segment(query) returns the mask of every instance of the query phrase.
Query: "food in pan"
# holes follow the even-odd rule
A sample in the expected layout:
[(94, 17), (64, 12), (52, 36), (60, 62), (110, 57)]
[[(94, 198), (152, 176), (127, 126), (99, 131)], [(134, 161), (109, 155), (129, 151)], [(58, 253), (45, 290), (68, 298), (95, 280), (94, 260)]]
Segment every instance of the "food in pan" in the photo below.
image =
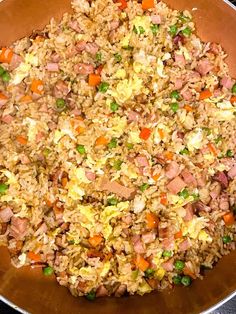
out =
[(74, 10), (72, 15), (66, 14), (58, 25), (54, 20), (41, 32), (34, 32), (31, 37), (19, 40), (10, 47), (2, 47), (0, 55), (0, 110), (1, 114), (0, 135), (0, 243), (8, 246), (13, 265), (17, 267), (28, 265), (42, 267), (45, 276), (54, 274), (60, 284), (68, 287), (74, 296), (87, 296), (88, 300), (107, 295), (121, 296), (126, 293), (143, 295), (154, 290), (160, 290), (178, 285), (189, 286), (192, 280), (202, 277), (204, 268), (212, 268), (221, 257), (235, 248), (236, 170), (235, 116), (236, 112), (236, 83), (229, 75), (225, 60), (226, 54), (218, 43), (203, 43), (197, 36), (191, 14), (170, 9), (165, 2), (147, 1), (78, 0), (72, 3)]

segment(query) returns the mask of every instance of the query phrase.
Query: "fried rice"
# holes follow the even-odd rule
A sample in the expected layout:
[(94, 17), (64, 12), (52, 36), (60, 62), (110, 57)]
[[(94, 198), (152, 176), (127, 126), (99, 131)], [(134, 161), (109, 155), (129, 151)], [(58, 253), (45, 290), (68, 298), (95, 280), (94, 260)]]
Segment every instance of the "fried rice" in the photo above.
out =
[(236, 89), (235, 80), (229, 76), (225, 52), (219, 44), (202, 42), (196, 34), (191, 14), (170, 9), (164, 2), (112, 0), (72, 1), (73, 13), (64, 15), (59, 24), (53, 19), (43, 31), (34, 33), (1, 50), (0, 85), (0, 244), (8, 247), (13, 265), (18, 268), (27, 265), (42, 267), (45, 275), (55, 275), (59, 283), (69, 288), (74, 297), (86, 295), (88, 299), (107, 295), (121, 296), (126, 293), (139, 295), (180, 285), (188, 286), (193, 279), (202, 278), (204, 269), (211, 268), (224, 255), (235, 249), (236, 159)]

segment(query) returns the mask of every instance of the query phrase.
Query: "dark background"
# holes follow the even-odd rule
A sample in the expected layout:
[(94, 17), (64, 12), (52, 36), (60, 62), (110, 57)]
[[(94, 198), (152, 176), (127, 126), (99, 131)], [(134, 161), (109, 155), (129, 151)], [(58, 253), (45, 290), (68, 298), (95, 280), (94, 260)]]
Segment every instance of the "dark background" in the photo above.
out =
[[(236, 297), (235, 297), (229, 301), (225, 304), (216, 310), (211, 313), (213, 314), (235, 314), (236, 312)], [(18, 312), (12, 309), (6, 305), (2, 302), (0, 300), (0, 314), (17, 314)], [(236, 0), (231, 0), (232, 3), (236, 5)]]

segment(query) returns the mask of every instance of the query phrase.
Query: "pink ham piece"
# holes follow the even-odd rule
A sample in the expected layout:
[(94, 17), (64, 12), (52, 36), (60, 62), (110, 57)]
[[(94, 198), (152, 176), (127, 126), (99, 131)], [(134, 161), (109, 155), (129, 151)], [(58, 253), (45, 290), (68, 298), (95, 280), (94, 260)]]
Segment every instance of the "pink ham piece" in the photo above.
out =
[(167, 271), (173, 271), (174, 266), (173, 265), (174, 259), (169, 259), (169, 260), (161, 264), (162, 268), (163, 268)]
[(175, 54), (175, 62), (177, 66), (181, 67), (181, 68), (185, 66), (186, 62), (185, 58), (182, 54), (176, 53)]
[(190, 171), (185, 168), (181, 173), (181, 175), (183, 179), (186, 184), (194, 187), (197, 187), (197, 181), (191, 173)]
[(127, 286), (125, 284), (121, 284), (116, 290), (114, 296), (116, 297), (120, 297), (124, 295), (127, 289)]
[(65, 53), (66, 57), (66, 58), (70, 58), (74, 57), (78, 54), (78, 50), (77, 50), (76, 46), (72, 45), (69, 45), (67, 48)]
[(191, 246), (191, 244), (189, 240), (187, 239), (183, 241), (179, 244), (179, 249), (180, 251), (184, 251), (188, 250)]
[(182, 88), (183, 87), (184, 81), (180, 78), (176, 78), (176, 80), (174, 82), (175, 85), (174, 86), (175, 89), (178, 90)]
[(149, 164), (148, 160), (146, 156), (140, 156), (142, 155), (138, 156), (137, 156), (135, 160), (137, 161), (139, 167), (148, 167), (149, 165)]
[(191, 90), (185, 89), (180, 92), (180, 93), (183, 98), (188, 101), (192, 99), (192, 93), (189, 91)]
[(20, 240), (24, 238), (27, 232), (28, 224), (28, 219), (24, 218), (21, 218), (13, 216), (11, 220), (10, 233), (11, 236), (18, 240)]
[(10, 220), (13, 215), (12, 209), (9, 207), (4, 207), (6, 208), (1, 208), (0, 211), (0, 222), (1, 222), (5, 223), (10, 221)]
[(178, 35), (174, 37), (173, 41), (175, 45), (179, 45), (181, 42), (183, 45), (184, 41), (184, 37), (180, 35)]
[(78, 74), (84, 75), (88, 75), (94, 73), (94, 66), (90, 64), (84, 63), (79, 63), (74, 66), (75, 73), (76, 72)]
[(4, 115), (3, 117), (2, 115), (1, 121), (2, 121), (7, 124), (11, 124), (14, 119), (11, 115)]
[(97, 288), (96, 293), (96, 297), (103, 297), (108, 296), (108, 291), (104, 285), (101, 285)]
[(111, 20), (109, 27), (110, 31), (114, 31), (115, 30), (119, 27), (120, 23), (119, 20), (113, 20), (112, 22)]
[(163, 248), (163, 249), (168, 250), (173, 250), (175, 246), (175, 244), (174, 237), (172, 236), (169, 238), (167, 238), (163, 239), (162, 243), (161, 244)]
[(34, 235), (37, 236), (41, 234), (46, 233), (48, 229), (46, 224), (44, 221), (41, 225), (36, 231)]
[(19, 157), (22, 164), (25, 165), (30, 163), (31, 162), (27, 155), (23, 153), (19, 156)]
[(96, 177), (95, 173), (94, 173), (90, 171), (85, 171), (85, 175), (88, 180), (90, 181), (94, 181), (96, 178)]
[(220, 50), (219, 45), (215, 43), (211, 43), (210, 48), (210, 52), (211, 52), (216, 55), (219, 54)]
[(199, 61), (197, 66), (196, 68), (197, 72), (198, 72), (203, 76), (209, 73), (213, 68), (213, 67), (208, 59), (203, 59)]
[(149, 233), (145, 233), (142, 235), (142, 239), (145, 244), (152, 243), (154, 240), (155, 242), (156, 236), (154, 232), (147, 232)]
[(172, 194), (176, 194), (180, 192), (185, 186), (186, 188), (186, 183), (178, 176), (175, 178), (167, 184), (167, 187), (168, 189)]
[(63, 98), (69, 94), (70, 90), (67, 83), (61, 80), (60, 80), (58, 81), (57, 82), (54, 87), (54, 96), (57, 98)]
[(40, 133), (39, 131), (36, 135), (36, 143), (40, 143), (43, 138), (45, 137), (45, 133), (40, 131)]
[(134, 111), (129, 111), (128, 116), (128, 120), (129, 122), (138, 121), (139, 117), (140, 117), (138, 113)]
[(131, 240), (133, 244), (134, 250), (136, 253), (140, 254), (144, 254), (145, 252), (145, 248), (141, 240), (139, 235), (134, 235)]
[(193, 211), (198, 213), (201, 212), (210, 212), (211, 210), (211, 208), (203, 203), (204, 202), (198, 201), (196, 203), (195, 201), (192, 205), (193, 209)]
[(234, 164), (232, 168), (228, 171), (228, 176), (232, 179), (234, 179), (236, 176), (236, 164)]
[(78, 33), (82, 33), (82, 31), (80, 27), (78, 22), (75, 20), (73, 20), (69, 22), (68, 25), (69, 27)]
[(221, 81), (221, 85), (226, 88), (229, 89), (231, 89), (233, 87), (234, 83), (233, 81), (230, 77), (224, 76)]
[(79, 52), (81, 52), (85, 50), (86, 45), (86, 41), (80, 41), (76, 43), (76, 50)]
[(180, 168), (177, 162), (176, 161), (172, 161), (166, 166), (165, 175), (166, 175), (168, 179), (172, 179), (176, 177), (180, 172)]
[(152, 15), (151, 18), (152, 23), (155, 24), (161, 24), (162, 22), (161, 16), (159, 15)]
[(108, 193), (112, 193), (116, 194), (121, 197), (127, 199), (132, 199), (134, 198), (136, 193), (136, 189), (134, 188), (129, 188), (122, 185), (115, 181), (111, 181), (104, 177), (103, 177), (100, 183), (100, 189), (103, 190), (110, 192)]
[(8, 97), (6, 96), (2, 96), (0, 99), (0, 109), (7, 103), (8, 99)]
[(59, 67), (58, 63), (47, 63), (46, 67), (46, 71), (47, 70), (50, 72), (59, 72)]
[(167, 227), (162, 227), (158, 226), (159, 238), (162, 239), (167, 238), (171, 236), (170, 229)]
[(54, 63), (58, 63), (61, 59), (60, 55), (56, 53), (53, 53), (51, 56), (51, 61)]
[(87, 43), (85, 47), (86, 52), (87, 52), (93, 55), (96, 55), (97, 51), (98, 53), (99, 48), (97, 44), (95, 43)]
[(185, 208), (186, 214), (183, 218), (183, 220), (187, 222), (192, 220), (193, 218), (194, 212), (192, 204), (188, 203), (190, 204), (188, 204), (183, 208)]
[(23, 60), (23, 58), (17, 54), (13, 54), (13, 56), (10, 63), (10, 69), (13, 70), (17, 68), (21, 63)]
[(226, 189), (228, 186), (228, 179), (226, 175), (223, 171), (220, 171), (216, 173), (213, 177), (214, 180), (220, 183), (222, 187)]

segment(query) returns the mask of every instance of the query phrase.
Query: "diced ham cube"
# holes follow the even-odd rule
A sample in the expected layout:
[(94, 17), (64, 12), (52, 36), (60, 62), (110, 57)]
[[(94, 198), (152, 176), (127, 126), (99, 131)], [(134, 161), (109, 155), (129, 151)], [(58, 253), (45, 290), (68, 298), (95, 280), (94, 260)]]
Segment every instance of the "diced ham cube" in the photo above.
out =
[(139, 254), (144, 254), (145, 252), (145, 248), (143, 244), (139, 235), (134, 235), (131, 240), (132, 240), (133, 245), (134, 249), (135, 252)]
[(138, 121), (139, 117), (140, 117), (138, 113), (134, 111), (131, 110), (130, 112), (129, 110), (128, 117), (129, 122)]
[(192, 99), (192, 94), (190, 90), (189, 89), (185, 89), (180, 92), (180, 93), (185, 100), (188, 101)]
[(76, 50), (79, 52), (81, 52), (85, 50), (86, 45), (86, 41), (80, 41), (76, 43)]
[(174, 238), (172, 235), (171, 237), (163, 239), (162, 243), (161, 244), (163, 248), (163, 249), (168, 250), (173, 250), (175, 246), (175, 243)]
[(13, 70), (17, 68), (21, 63), (22, 61), (23, 63), (23, 58), (17, 54), (14, 53), (10, 63), (10, 69)]
[(184, 251), (188, 250), (191, 246), (191, 242), (187, 239), (183, 241), (179, 244), (179, 249), (180, 251)]
[(87, 52), (93, 55), (96, 55), (97, 51), (98, 53), (99, 48), (97, 44), (95, 43), (87, 43), (85, 47), (86, 52)]
[(8, 206), (9, 207), (1, 208), (0, 211), (0, 222), (1, 222), (5, 223), (10, 221), (10, 220), (13, 215), (12, 209)]
[(10, 235), (14, 237), (15, 239), (20, 240), (24, 238), (27, 232), (28, 224), (28, 219), (24, 218), (21, 218), (13, 216), (11, 220), (10, 233)]
[(232, 165), (232, 167), (228, 172), (228, 176), (232, 179), (234, 179), (236, 176), (236, 165), (235, 163), (233, 167)]
[(129, 188), (122, 185), (115, 181), (111, 181), (104, 177), (103, 177), (101, 181), (100, 186), (101, 190), (105, 190), (111, 193), (114, 193), (123, 198), (128, 199), (133, 199), (136, 193), (136, 189), (134, 188)]
[(213, 177), (213, 179), (221, 184), (223, 188), (227, 188), (228, 186), (228, 179), (226, 175), (223, 171), (220, 171), (216, 173)]
[(161, 24), (162, 20), (160, 15), (152, 15), (151, 18), (152, 23), (155, 24)]
[(203, 76), (209, 73), (213, 68), (213, 67), (209, 60), (207, 59), (203, 59), (199, 61), (197, 66), (196, 69), (199, 73)]
[(183, 220), (187, 222), (192, 220), (193, 219), (194, 211), (192, 204), (188, 203), (190, 204), (188, 204), (185, 206), (186, 214), (183, 218)]
[(161, 266), (167, 271), (171, 271), (169, 272), (173, 271), (174, 266), (173, 265), (174, 260), (173, 259), (169, 259), (169, 260), (161, 264)]
[(88, 75), (94, 73), (94, 66), (91, 64), (83, 63), (79, 63), (74, 66), (75, 73), (76, 72), (78, 74), (84, 75)]
[(172, 194), (176, 194), (180, 192), (185, 186), (186, 188), (186, 183), (178, 176), (175, 178), (167, 184), (167, 187), (168, 189)]
[(182, 54), (176, 53), (175, 54), (175, 62), (177, 66), (181, 67), (181, 68), (185, 66), (186, 62), (185, 58)]
[(7, 124), (11, 124), (14, 119), (11, 115), (6, 115), (2, 116), (1, 120), (5, 123)]
[(142, 235), (142, 239), (145, 244), (152, 243), (154, 240), (155, 242), (156, 236), (157, 235), (153, 232), (147, 232), (149, 233), (145, 233)]
[(79, 25), (78, 21), (74, 20), (73, 20), (69, 22), (68, 25), (69, 27), (78, 33), (82, 33), (82, 31)]
[(176, 161), (172, 161), (166, 166), (165, 175), (168, 177), (166, 178), (172, 179), (176, 177), (180, 172), (180, 168), (177, 162)]
[(46, 67), (46, 71), (47, 70), (50, 72), (59, 72), (59, 67), (58, 63), (47, 63)]
[(57, 82), (54, 87), (54, 96), (57, 98), (63, 98), (69, 94), (70, 90), (67, 83), (61, 80), (60, 80), (58, 81)]
[(176, 80), (174, 82), (175, 85), (174, 86), (175, 89), (178, 90), (182, 88), (183, 87), (184, 81), (180, 78), (176, 78)]
[(181, 173), (181, 175), (183, 179), (186, 184), (194, 187), (197, 187), (197, 181), (191, 173), (190, 171), (185, 168)]
[(221, 81), (221, 85), (226, 88), (229, 89), (231, 89), (233, 87), (234, 83), (233, 81), (230, 77), (224, 76)]
[(96, 291), (96, 297), (103, 297), (108, 296), (108, 291), (104, 285), (102, 285), (98, 287)]
[(120, 23), (119, 20), (114, 20), (110, 22), (109, 27), (110, 31), (114, 31), (115, 30), (119, 27)]
[(90, 171), (85, 171), (86, 178), (91, 181), (93, 181), (97, 178), (96, 177), (95, 173), (94, 173)]
[(149, 165), (149, 164), (148, 160), (146, 156), (140, 156), (142, 155), (138, 156), (137, 155), (136, 160), (138, 164), (138, 166), (143, 167), (148, 167)]

